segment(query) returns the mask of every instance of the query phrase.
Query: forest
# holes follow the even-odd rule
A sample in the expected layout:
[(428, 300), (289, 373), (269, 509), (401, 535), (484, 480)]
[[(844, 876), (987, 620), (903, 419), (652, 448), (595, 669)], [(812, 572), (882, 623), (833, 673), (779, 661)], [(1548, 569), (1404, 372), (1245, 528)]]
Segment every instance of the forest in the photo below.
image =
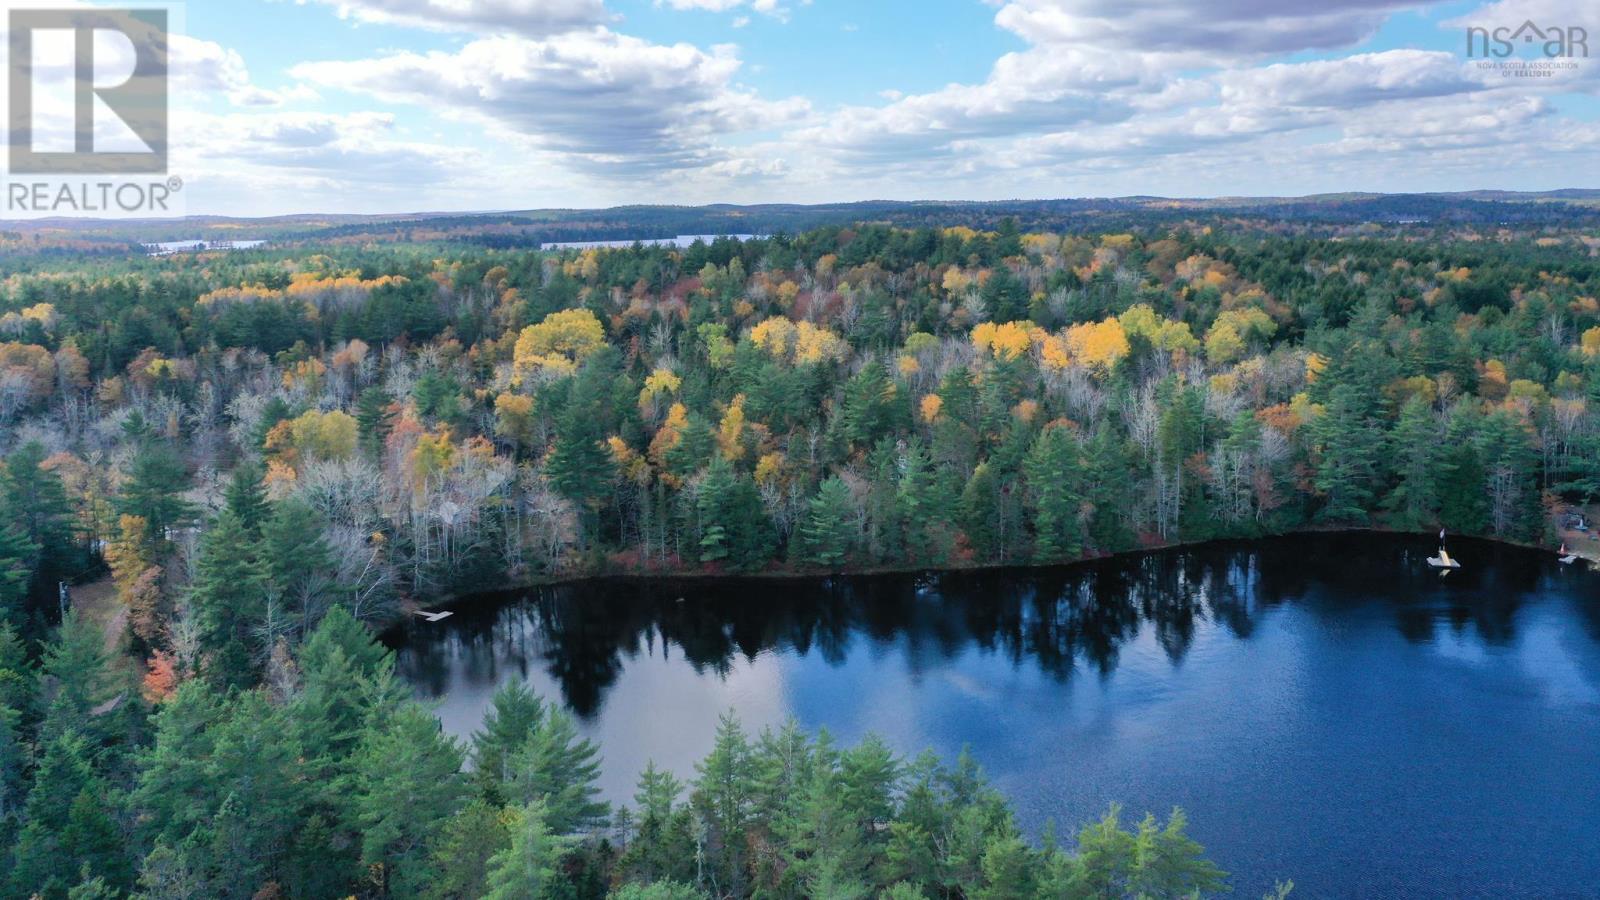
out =
[(728, 719), (692, 784), (650, 769), (631, 807), (608, 809), (595, 798), (597, 756), (560, 705), (508, 688), (469, 746), (451, 740), (401, 686), (374, 635), (414, 610), (489, 588), (609, 574), (780, 575), (1055, 564), (1140, 548), (1315, 529), (1377, 528), (1550, 544), (1556, 510), (1600, 492), (1600, 238), (1551, 222), (1339, 229), (1164, 215), (1119, 231), (1026, 229), (1015, 219), (937, 227), (865, 222), (675, 248), (539, 251), (409, 232), (174, 256), (19, 254), (5, 266), (0, 298), (0, 824), (6, 896), (97, 897), (1176, 897), (1222, 890), (1226, 879), (1185, 835), (1183, 814), (1122, 824), (1117, 809), (1064, 839), (1024, 836), (971, 760), (896, 759), (876, 740), (845, 749), (792, 729), (750, 737)]

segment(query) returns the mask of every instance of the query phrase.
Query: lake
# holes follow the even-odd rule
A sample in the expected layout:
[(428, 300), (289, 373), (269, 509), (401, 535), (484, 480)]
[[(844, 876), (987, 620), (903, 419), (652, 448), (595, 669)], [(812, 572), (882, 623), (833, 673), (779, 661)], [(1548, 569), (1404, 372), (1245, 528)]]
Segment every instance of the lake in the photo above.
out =
[(1184, 806), (1194, 834), (1247, 898), (1288, 877), (1303, 897), (1595, 896), (1600, 890), (1600, 575), (1555, 563), (1554, 555), (1452, 538), (1464, 568), (1442, 577), (1423, 563), (1436, 547), (1429, 539), (1357, 533), (1290, 537), (1151, 552), (1059, 568), (797, 580), (606, 580), (469, 598), (440, 624), (415, 623), (391, 635), (402, 673), (422, 698), (435, 699), (446, 730), (465, 737), (476, 728), (497, 684), (516, 678), (567, 704), (604, 753), (606, 798), (625, 801), (649, 758), (685, 777), (708, 749), (719, 713), (732, 708), (751, 732), (790, 719), (850, 742), (875, 731), (903, 754), (931, 747), (950, 761), (967, 744), (1031, 831), (1053, 818), (1065, 833), (1119, 801), (1132, 816)]

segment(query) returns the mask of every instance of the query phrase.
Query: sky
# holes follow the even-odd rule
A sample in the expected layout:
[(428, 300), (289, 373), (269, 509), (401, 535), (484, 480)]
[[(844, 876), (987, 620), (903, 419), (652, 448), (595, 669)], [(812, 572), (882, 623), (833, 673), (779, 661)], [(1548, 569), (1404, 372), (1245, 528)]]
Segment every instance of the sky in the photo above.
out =
[[(193, 0), (176, 6), (171, 171), (183, 177), (190, 214), (479, 210), (620, 205), (1123, 196), (1299, 195), (1322, 192), (1600, 187), (1600, 6), (1590, 0), (1293, 0)], [(1466, 54), (1466, 27), (1516, 27), (1529, 18), (1543, 28), (1577, 26), (1592, 34), (1593, 55), (1544, 78), (1513, 77)], [(1512, 61), (1545, 58), (1521, 46)]]

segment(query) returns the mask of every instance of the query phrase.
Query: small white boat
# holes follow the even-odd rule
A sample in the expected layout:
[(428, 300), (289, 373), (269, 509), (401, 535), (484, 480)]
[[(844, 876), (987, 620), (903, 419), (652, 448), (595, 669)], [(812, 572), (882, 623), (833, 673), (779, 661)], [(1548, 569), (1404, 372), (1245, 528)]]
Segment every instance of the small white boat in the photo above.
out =
[(1460, 568), (1460, 563), (1456, 560), (1450, 557), (1445, 549), (1442, 546), (1439, 550), (1438, 555), (1427, 559), (1427, 563), (1434, 568), (1447, 569), (1456, 569)]
[(1576, 561), (1579, 557), (1575, 554), (1569, 553), (1563, 542), (1559, 552), (1560, 555), (1559, 562), (1564, 565), (1569, 565)]
[(416, 614), (431, 623), (439, 621), (452, 615), (452, 611), (448, 610), (437, 612), (433, 612), (419, 610)]

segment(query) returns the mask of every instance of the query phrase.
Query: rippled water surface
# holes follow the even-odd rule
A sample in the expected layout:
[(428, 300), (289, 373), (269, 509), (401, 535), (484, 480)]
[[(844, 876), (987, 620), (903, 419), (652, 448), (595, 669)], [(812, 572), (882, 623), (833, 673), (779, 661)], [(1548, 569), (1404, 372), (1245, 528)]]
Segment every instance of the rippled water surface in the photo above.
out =
[(1424, 567), (1431, 544), (1402, 536), (1346, 535), (1299, 537), (1158, 552), (1061, 569), (796, 581), (606, 581), (472, 598), (440, 624), (418, 623), (395, 635), (401, 670), (421, 697), (437, 699), (445, 728), (464, 737), (476, 728), (497, 684), (517, 678), (566, 703), (604, 750), (606, 796), (623, 801), (649, 758), (686, 776), (709, 747), (718, 714), (732, 708), (753, 731), (792, 718), (851, 742), (871, 730), (908, 755), (928, 746), (951, 759), (967, 744), (1032, 829), (1054, 818), (1065, 832), (1117, 800), (1135, 812), (1185, 807), (1195, 835), (1234, 877), (1241, 896), (1256, 896), (1276, 878), (1293, 877), (1299, 896), (1600, 896), (1600, 576), (1556, 565), (1553, 556), (1461, 540), (1452, 546), (1466, 567), (1443, 578)]

